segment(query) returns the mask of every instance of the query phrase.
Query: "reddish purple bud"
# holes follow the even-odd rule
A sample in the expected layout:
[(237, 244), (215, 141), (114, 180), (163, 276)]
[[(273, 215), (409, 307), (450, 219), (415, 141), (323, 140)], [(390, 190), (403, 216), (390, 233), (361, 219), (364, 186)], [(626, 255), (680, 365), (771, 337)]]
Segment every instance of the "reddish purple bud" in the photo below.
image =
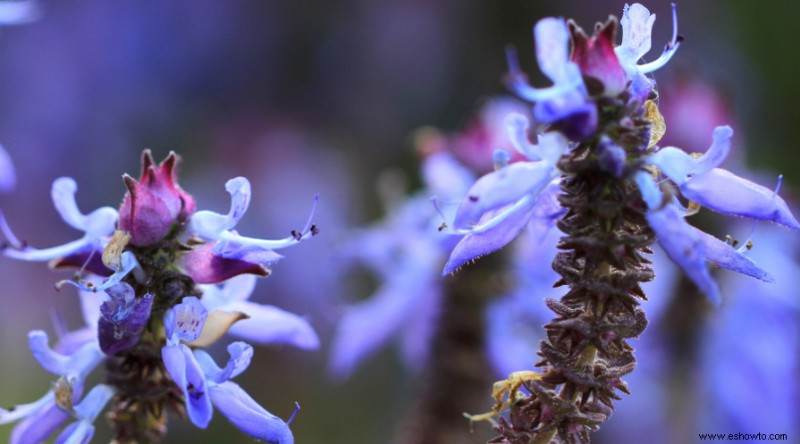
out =
[(155, 243), (168, 234), (174, 224), (182, 224), (188, 221), (195, 210), (195, 203), (193, 198), (179, 187), (176, 182), (176, 168), (179, 158), (173, 151), (160, 165), (156, 166), (149, 150), (144, 150), (142, 157), (142, 173), (138, 181), (127, 175), (122, 176), (128, 189), (119, 212), (119, 229), (131, 233), (131, 245), (140, 246)]
[(626, 74), (614, 50), (614, 44), (618, 23), (616, 18), (612, 16), (604, 25), (598, 25), (593, 36), (589, 37), (573, 22), (569, 21), (569, 26), (572, 36), (573, 44), (573, 50), (571, 58), (579, 67), (589, 90), (592, 95), (616, 96), (625, 90), (627, 81)]
[(212, 250), (216, 243), (209, 243), (197, 247), (183, 255), (180, 260), (180, 264), (185, 274), (191, 277), (195, 283), (204, 284), (219, 283), (241, 274), (254, 274), (260, 276), (268, 276), (269, 270), (259, 263), (248, 261), (246, 257), (238, 258), (228, 258), (215, 255)]

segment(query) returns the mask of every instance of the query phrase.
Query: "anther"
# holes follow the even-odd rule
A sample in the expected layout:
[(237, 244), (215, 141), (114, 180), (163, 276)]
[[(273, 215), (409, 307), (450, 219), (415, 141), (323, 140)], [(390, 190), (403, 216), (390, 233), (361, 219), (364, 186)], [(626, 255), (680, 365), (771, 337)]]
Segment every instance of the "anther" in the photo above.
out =
[(295, 402), (295, 410), (287, 421), (287, 425), (290, 425), (292, 421), (293, 421), (300, 409), (300, 404), (297, 402)]

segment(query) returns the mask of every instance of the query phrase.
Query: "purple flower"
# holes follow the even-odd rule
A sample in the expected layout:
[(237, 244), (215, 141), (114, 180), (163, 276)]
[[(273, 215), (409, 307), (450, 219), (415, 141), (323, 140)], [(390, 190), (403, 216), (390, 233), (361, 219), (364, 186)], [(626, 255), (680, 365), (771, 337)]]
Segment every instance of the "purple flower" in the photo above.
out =
[(71, 404), (79, 399), (83, 391), (85, 379), (92, 370), (103, 360), (104, 356), (96, 341), (85, 344), (70, 354), (57, 353), (48, 346), (48, 336), (45, 332), (36, 330), (29, 333), (29, 343), (34, 357), (45, 370), (60, 377), (59, 382), (40, 399), (29, 404), (18, 405), (11, 409), (0, 409), (0, 425), (21, 420), (12, 433), (11, 443), (20, 444), (43, 441), (49, 437), (70, 415), (60, 407), (66, 404)]
[(137, 298), (132, 287), (126, 283), (120, 283), (107, 289), (106, 293), (111, 297), (100, 306), (101, 316), (98, 322), (98, 330), (99, 344), (104, 353), (111, 355), (134, 346), (139, 341), (142, 331), (149, 319), (154, 296), (149, 293)]
[(510, 133), (516, 149), (529, 160), (510, 164), (480, 178), (470, 189), (464, 202), (458, 207), (450, 234), (465, 235), (452, 251), (443, 273), (450, 273), (468, 261), (501, 248), (516, 237), (527, 225), (536, 211), (548, 211), (553, 201), (547, 198), (558, 186), (551, 183), (561, 174), (554, 164), (569, 148), (566, 139), (558, 132), (547, 133), (540, 136), (538, 145), (532, 145), (527, 138), (528, 121), (523, 115), (513, 114), (507, 118)]
[(184, 301), (167, 311), (164, 318), (164, 324), (167, 336), (167, 343), (162, 349), (162, 357), (168, 373), (175, 383), (183, 392), (188, 416), (195, 425), (201, 428), (206, 428), (213, 415), (212, 404), (222, 411), (230, 421), (244, 432), (256, 438), (276, 443), (293, 444), (293, 437), (287, 423), (264, 410), (237, 385), (229, 380), (244, 371), (249, 364), (253, 353), (251, 346), (242, 342), (236, 342), (229, 345), (228, 350), (231, 356), (224, 369), (219, 368), (208, 354), (201, 350), (193, 351), (180, 341), (190, 342), (198, 339), (204, 326), (208, 312), (196, 297), (186, 297)]
[(166, 236), (173, 226), (186, 223), (195, 209), (195, 201), (190, 195), (182, 190), (177, 183), (177, 173), (176, 168), (180, 158), (173, 152), (157, 167), (149, 150), (144, 150), (142, 157), (142, 172), (138, 181), (126, 174), (123, 179), (128, 189), (119, 212), (119, 229), (131, 233), (130, 244), (137, 246), (153, 244)]
[(74, 414), (77, 420), (65, 428), (55, 441), (55, 444), (86, 444), (90, 442), (94, 434), (94, 427), (93, 423), (98, 415), (114, 395), (114, 390), (108, 385), (101, 384), (94, 387), (84, 398), (81, 402), (74, 407)]
[[(687, 199), (722, 213), (769, 221), (795, 229), (800, 227), (784, 200), (777, 195), (777, 190), (772, 191), (717, 167), (728, 154), (732, 129), (726, 126), (714, 129), (712, 146), (701, 157), (693, 157), (676, 148), (669, 147), (661, 149), (649, 157), (649, 161), (660, 169), (663, 174), (674, 183)], [(663, 194), (649, 173), (637, 172), (636, 180), (648, 209), (647, 219), (670, 258), (677, 263), (697, 286), (716, 304), (720, 301), (719, 289), (711, 277), (706, 266), (706, 262), (766, 281), (773, 281), (772, 277), (739, 251), (722, 241), (698, 230), (685, 222), (686, 211)]]
[(195, 236), (207, 242), (196, 247), (181, 258), (181, 264), (185, 271), (198, 283), (218, 283), (242, 273), (249, 273), (263, 276), (269, 273), (267, 266), (283, 257), (272, 250), (293, 246), (317, 234), (319, 230), (312, 223), (318, 199), (316, 194), (310, 217), (301, 231), (293, 230), (290, 236), (276, 240), (254, 238), (240, 235), (234, 229), (248, 208), (252, 194), (249, 181), (243, 177), (237, 177), (226, 182), (226, 189), (231, 196), (231, 208), (227, 215), (209, 211), (199, 211), (192, 216), (187, 231), (187, 236)]
[(474, 178), (449, 152), (441, 150), (433, 153), (424, 159), (422, 168), (426, 189), (388, 208), (385, 220), (372, 227), (356, 231), (344, 249), (345, 258), (368, 268), (380, 281), (379, 288), (369, 299), (346, 307), (333, 340), (329, 369), (337, 378), (348, 377), (361, 362), (394, 339), (399, 339), (403, 363), (412, 368), (418, 368), (427, 360), (428, 348), (438, 314), (442, 295), (441, 281), (436, 270), (444, 262), (447, 251), (453, 246), (449, 239), (439, 236), (437, 229), (440, 222), (428, 196), (434, 193), (445, 202), (461, 196)]
[(553, 82), (552, 86), (545, 88), (534, 88), (527, 83), (527, 76), (521, 71), (514, 49), (510, 48), (507, 52), (509, 71), (507, 81), (509, 86), (518, 96), (535, 104), (533, 112), (534, 118), (537, 122), (561, 124), (568, 134), (576, 139), (582, 139), (594, 131), (597, 124), (597, 110), (594, 104), (587, 100), (587, 94), (579, 67), (569, 58), (569, 31), (564, 19), (546, 18), (539, 21), (534, 28), (537, 61), (542, 72)]
[(182, 303), (175, 306), (167, 311), (164, 316), (164, 325), (168, 341), (161, 351), (165, 367), (170, 376), (183, 393), (186, 404), (186, 410), (190, 420), (198, 427), (205, 428), (210, 421), (213, 413), (210, 400), (207, 394), (205, 378), (189, 347), (180, 341), (190, 342), (199, 338), (208, 313), (196, 297), (186, 297)]
[(670, 60), (677, 50), (681, 40), (677, 33), (677, 15), (675, 3), (672, 5), (673, 19), (673, 32), (671, 41), (666, 45), (662, 54), (654, 61), (638, 65), (639, 60), (651, 50), (651, 32), (656, 17), (640, 4), (636, 3), (630, 6), (626, 4), (623, 10), (623, 16), (620, 22), (622, 27), (622, 42), (615, 50), (620, 63), (627, 74), (627, 80), (631, 82), (629, 89), (633, 96), (643, 101), (647, 98), (654, 85), (653, 81), (649, 79), (645, 75), (662, 67)]

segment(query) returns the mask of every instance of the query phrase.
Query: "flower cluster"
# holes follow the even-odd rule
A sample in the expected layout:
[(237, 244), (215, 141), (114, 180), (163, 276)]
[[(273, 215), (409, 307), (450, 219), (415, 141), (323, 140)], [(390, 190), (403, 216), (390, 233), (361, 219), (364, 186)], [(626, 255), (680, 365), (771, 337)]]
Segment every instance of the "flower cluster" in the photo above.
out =
[[(650, 32), (655, 18), (640, 3), (625, 8), (622, 21), (622, 45), (612, 48), (616, 21), (609, 21), (593, 38), (587, 38), (579, 28), (560, 19), (544, 19), (536, 25), (537, 56), (543, 72), (576, 72), (587, 81), (559, 83), (557, 75), (550, 75), (555, 85), (542, 91), (523, 83), (514, 56), (510, 56), (511, 88), (522, 97), (536, 102), (534, 109), (560, 110), (547, 115), (533, 114), (539, 122), (574, 126), (580, 123), (581, 132), (591, 135), (576, 140), (598, 139), (597, 161), (606, 172), (618, 178), (634, 178), (648, 208), (647, 219), (666, 252), (713, 301), (720, 302), (719, 290), (708, 273), (708, 263), (769, 281), (770, 276), (739, 250), (689, 225), (684, 218), (697, 212), (697, 205), (726, 214), (773, 222), (791, 228), (800, 229), (800, 223), (793, 217), (784, 200), (773, 191), (718, 167), (728, 155), (733, 130), (725, 125), (713, 131), (711, 148), (698, 158), (674, 147), (657, 148), (660, 118), (654, 101), (645, 101), (654, 91), (654, 82), (643, 75), (665, 65), (679, 45), (676, 25), (672, 40), (658, 60), (642, 65), (636, 63), (650, 48)], [(537, 145), (528, 141), (528, 121), (523, 115), (508, 117), (507, 125), (515, 147), (527, 160), (514, 163), (482, 177), (473, 185), (459, 209), (449, 232), (465, 236), (452, 252), (444, 274), (450, 273), (469, 260), (498, 249), (514, 239), (536, 212), (557, 213), (551, 193), (558, 193), (558, 185), (565, 173), (557, 167), (557, 160), (574, 151), (574, 141), (558, 130), (541, 133)], [(644, 118), (654, 122), (648, 144), (634, 162), (627, 158), (625, 151), (610, 135), (599, 132), (593, 119), (576, 118), (575, 114), (599, 112), (593, 98), (587, 94), (587, 83), (602, 86), (601, 98), (627, 92), (629, 103), (636, 101), (647, 109)], [(571, 60), (568, 56), (570, 28), (576, 45)], [(582, 98), (567, 107), (563, 95)], [(690, 201), (688, 208), (677, 199), (679, 195)]]
[[(127, 191), (119, 210), (105, 206), (86, 214), (80, 211), (74, 198), (78, 187), (73, 179), (65, 177), (54, 180), (51, 194), (55, 208), (67, 224), (83, 233), (79, 239), (51, 248), (37, 249), (18, 239), (0, 214), (0, 226), (8, 241), (2, 252), (7, 257), (29, 261), (49, 261), (53, 269), (79, 268), (74, 278), (58, 282), (79, 288), (86, 328), (61, 334), (56, 347), (50, 347), (47, 333), (37, 330), (29, 334), (30, 347), (39, 364), (59, 378), (51, 390), (36, 402), (0, 411), (0, 424), (22, 420), (13, 431), (12, 443), (38, 442), (52, 435), (69, 418), (76, 420), (62, 431), (56, 442), (88, 442), (94, 431), (93, 421), (108, 402), (112, 403), (109, 419), (118, 441), (158, 441), (165, 432), (168, 411), (187, 416), (197, 426), (205, 429), (212, 417), (212, 404), (246, 434), (274, 443), (293, 443), (288, 423), (266, 411), (231, 379), (246, 370), (254, 351), (246, 342), (237, 341), (228, 346), (229, 359), (221, 369), (203, 348), (215, 342), (227, 333), (262, 344), (275, 343), (288, 344), (304, 349), (317, 349), (319, 341), (313, 329), (305, 319), (280, 309), (247, 301), (255, 286), (256, 276), (267, 276), (268, 266), (281, 258), (274, 250), (292, 246), (316, 234), (312, 212), (304, 228), (283, 239), (269, 240), (242, 236), (234, 229), (248, 208), (251, 194), (250, 182), (242, 176), (228, 181), (226, 188), (232, 199), (228, 214), (195, 210), (195, 199), (177, 184), (178, 155), (172, 153), (158, 165), (147, 150), (142, 157), (142, 170), (139, 180), (123, 175)], [(84, 393), (85, 378), (102, 362), (108, 369), (105, 382)]]
[[(666, 65), (683, 40), (677, 35), (677, 15), (673, 4), (673, 34), (660, 57), (646, 64), (639, 61), (651, 48), (651, 30), (656, 17), (640, 4), (626, 5), (620, 23), (613, 16), (589, 37), (573, 22), (558, 18), (543, 18), (534, 28), (538, 65), (553, 85), (539, 89), (528, 84), (512, 49), (508, 53), (510, 89), (533, 104), (537, 144), (531, 143), (529, 119), (519, 114), (507, 117), (507, 125), (515, 150), (523, 157), (479, 178), (466, 194), (445, 232), (462, 237), (451, 253), (443, 274), (450, 274), (467, 262), (505, 246), (526, 229), (558, 228), (564, 232), (552, 268), (562, 276), (555, 284), (571, 288), (561, 301), (546, 301), (558, 317), (545, 326), (548, 335), (539, 352), (543, 372), (507, 381), (509, 389), (494, 394), (510, 399), (496, 408), (512, 405), (509, 420), (501, 419), (497, 442), (544, 441), (555, 436), (566, 442), (584, 439), (610, 416), (617, 390), (628, 392), (620, 378), (634, 369), (635, 361), (625, 338), (637, 337), (648, 323), (638, 301), (647, 298), (639, 285), (655, 277), (646, 255), (655, 239), (695, 285), (717, 304), (721, 294), (708, 266), (723, 267), (767, 282), (774, 279), (745, 254), (752, 244), (748, 241), (740, 248), (689, 225), (685, 219), (705, 207), (716, 212), (770, 222), (798, 230), (800, 226), (777, 191), (763, 187), (719, 167), (728, 155), (733, 130), (725, 125), (713, 130), (711, 147), (701, 156), (692, 156), (677, 148), (657, 146), (666, 128), (658, 109), (655, 82), (648, 74)], [(522, 402), (513, 402), (521, 384), (532, 394)], [(616, 47), (614, 41), (621, 22), (622, 42)], [(511, 158), (501, 153), (494, 158)]]

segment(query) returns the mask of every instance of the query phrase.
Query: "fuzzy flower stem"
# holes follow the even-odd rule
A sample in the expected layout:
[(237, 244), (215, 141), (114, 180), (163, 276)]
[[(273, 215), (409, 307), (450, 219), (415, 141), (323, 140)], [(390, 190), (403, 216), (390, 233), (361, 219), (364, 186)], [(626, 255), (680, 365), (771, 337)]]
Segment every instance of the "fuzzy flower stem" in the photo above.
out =
[[(644, 218), (646, 209), (637, 186), (628, 172), (618, 177), (604, 170), (598, 155), (601, 137), (589, 137), (560, 159), (557, 166), (563, 173), (561, 203), (567, 211), (557, 225), (564, 234), (552, 268), (562, 276), (555, 286), (568, 286), (569, 290), (560, 301), (548, 300), (547, 305), (557, 316), (545, 326), (547, 337), (541, 344), (538, 354), (542, 359), (537, 365), (545, 376), (538, 380), (525, 381), (524, 386), (532, 395), (512, 404), (509, 419), (501, 418), (496, 430), (501, 434), (489, 442), (502, 443), (581, 443), (589, 441), (589, 435), (611, 416), (614, 400), (620, 399), (617, 390), (627, 393), (627, 387), (621, 378), (635, 368), (633, 349), (625, 340), (641, 335), (648, 322), (638, 303), (646, 298), (638, 284), (654, 279), (649, 260), (644, 257), (656, 237)], [(615, 142), (625, 149), (628, 165), (636, 164), (649, 138), (649, 122), (643, 118), (644, 108), (627, 105), (618, 97), (599, 104), (598, 108), (608, 110), (601, 118), (599, 129), (602, 133), (618, 135)], [(633, 121), (634, 125), (619, 125), (622, 120)]]

